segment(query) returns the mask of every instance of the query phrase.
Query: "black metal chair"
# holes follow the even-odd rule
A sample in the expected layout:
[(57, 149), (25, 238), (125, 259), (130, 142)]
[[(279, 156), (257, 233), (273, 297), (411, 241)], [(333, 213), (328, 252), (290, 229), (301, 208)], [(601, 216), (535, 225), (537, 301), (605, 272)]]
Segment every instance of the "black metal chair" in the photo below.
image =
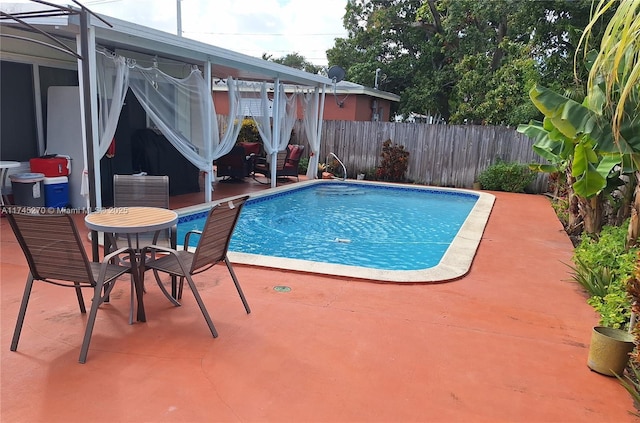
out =
[[(81, 288), (92, 288), (94, 292), (79, 359), (79, 363), (85, 363), (96, 317), (99, 306), (107, 300), (115, 284), (117, 278), (127, 273), (131, 274), (131, 283), (133, 287), (138, 286), (136, 272), (131, 271), (131, 265), (113, 264), (109, 263), (123, 254), (128, 254), (128, 263), (136, 263), (133, 250), (127, 247), (116, 250), (106, 255), (100, 264), (89, 260), (77, 229), (74, 222), (69, 214), (8, 214), (7, 218), (27, 261), (29, 268), (26, 284), (10, 349), (16, 352), (34, 280), (75, 289), (81, 313), (86, 313)], [(130, 321), (132, 318), (134, 305), (132, 296), (131, 301)], [(127, 263), (118, 259), (116, 263)], [(142, 295), (141, 291), (135, 294)]]
[[(170, 249), (159, 246), (147, 246), (143, 251), (143, 256), (148, 257), (150, 253), (168, 253), (162, 256), (158, 255), (154, 258), (143, 261), (141, 273), (144, 279), (144, 271), (148, 269), (166, 273), (180, 278), (179, 290), (177, 299), (181, 299), (184, 279), (186, 279), (214, 338), (219, 336), (205, 306), (198, 292), (192, 276), (206, 271), (218, 263), (225, 262), (247, 313), (250, 314), (250, 309), (227, 254), (232, 234), (243, 207), (249, 196), (245, 196), (236, 199), (214, 205), (209, 213), (202, 231), (189, 231), (185, 237), (183, 250)], [(194, 252), (188, 250), (190, 237), (195, 234), (201, 235)]]

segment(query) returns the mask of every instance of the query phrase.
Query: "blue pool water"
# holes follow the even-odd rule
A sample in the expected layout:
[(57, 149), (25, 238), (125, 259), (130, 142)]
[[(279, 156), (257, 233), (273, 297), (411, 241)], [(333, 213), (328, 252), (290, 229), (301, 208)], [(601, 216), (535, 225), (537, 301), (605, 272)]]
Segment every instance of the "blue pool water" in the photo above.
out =
[[(386, 270), (418, 270), (436, 266), (463, 224), (479, 197), (472, 193), (362, 184), (324, 183), (249, 200), (245, 205), (231, 241), (230, 251)], [(178, 239), (182, 240), (187, 230), (202, 228), (207, 211), (180, 217), (178, 228)]]

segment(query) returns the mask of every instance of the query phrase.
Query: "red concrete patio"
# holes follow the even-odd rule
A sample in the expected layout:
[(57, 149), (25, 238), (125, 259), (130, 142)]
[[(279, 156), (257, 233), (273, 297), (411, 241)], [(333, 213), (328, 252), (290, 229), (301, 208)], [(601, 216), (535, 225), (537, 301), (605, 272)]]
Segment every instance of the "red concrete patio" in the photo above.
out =
[[(572, 255), (572, 245), (545, 196), (496, 193), (496, 201), (470, 273), (456, 281), (439, 284), (404, 284), (378, 283), (235, 265), (235, 269), (253, 311), (247, 316), (224, 265), (218, 266), (194, 279), (221, 336), (213, 339), (189, 290), (185, 292), (181, 307), (172, 307), (155, 284), (148, 283), (145, 298), (147, 322), (128, 325), (129, 281), (124, 279), (98, 314), (86, 365), (77, 363), (86, 317), (78, 312), (74, 291), (40, 283), (34, 287), (17, 353), (8, 350), (27, 273), (25, 261), (6, 220), (1, 218), (1, 415), (1, 422), (508, 422), (634, 422), (632, 400), (616, 380), (590, 371), (586, 364), (591, 329), (599, 320), (580, 289), (569, 280), (566, 264)], [(253, 181), (216, 185), (215, 198), (267, 188)], [(172, 198), (172, 207), (180, 207), (194, 201), (194, 195)], [(279, 284), (291, 287), (290, 293), (273, 290)], [(86, 232), (81, 215), (77, 217), (80, 230)]]

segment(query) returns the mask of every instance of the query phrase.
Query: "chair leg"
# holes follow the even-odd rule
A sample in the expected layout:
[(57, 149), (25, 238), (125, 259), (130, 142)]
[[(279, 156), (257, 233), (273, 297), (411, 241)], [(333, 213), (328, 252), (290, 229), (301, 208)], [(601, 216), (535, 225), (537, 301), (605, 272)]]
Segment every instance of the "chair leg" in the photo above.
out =
[(130, 289), (130, 308), (129, 319), (129, 323), (131, 326), (134, 322), (134, 311), (135, 307), (134, 303), (135, 293), (135, 281), (132, 273), (130, 280), (131, 278)]
[(251, 311), (250, 308), (247, 302), (236, 276), (230, 261), (226, 255), (224, 260), (227, 267), (232, 277), (233, 281), (242, 301), (244, 306), (247, 313), (248, 315)]
[(179, 300), (182, 298), (183, 289), (184, 281), (184, 277), (180, 277), (180, 279), (177, 296), (176, 298)]
[[(84, 364), (86, 360), (97, 313), (99, 306), (108, 299), (111, 291), (115, 285), (115, 279), (109, 283), (105, 284), (97, 284), (94, 289), (94, 294), (91, 307), (89, 314), (79, 358), (79, 363)], [(103, 288), (105, 292), (103, 293)]]
[(171, 278), (171, 294), (173, 298), (180, 299), (178, 298), (177, 287), (177, 277), (172, 275)]
[[(167, 298), (173, 304), (177, 307), (177, 306), (181, 306), (181, 303), (177, 301), (175, 297), (168, 292), (164, 286), (160, 278), (158, 271), (154, 268), (153, 271), (156, 281), (162, 292)], [(172, 287), (172, 291), (174, 290)]]
[(76, 293), (80, 309), (81, 313), (86, 313), (86, 310), (84, 301), (82, 291), (79, 285), (76, 285), (75, 288)]
[(190, 288), (207, 323), (212, 334), (214, 338), (218, 338), (218, 334), (211, 319), (205, 306), (190, 275), (187, 275), (186, 278)]
[(27, 279), (23, 296), (14, 332), (10, 349), (12, 351), (16, 351), (22, 328), (26, 312), (27, 305), (29, 300), (34, 280), (32, 275), (30, 271)]

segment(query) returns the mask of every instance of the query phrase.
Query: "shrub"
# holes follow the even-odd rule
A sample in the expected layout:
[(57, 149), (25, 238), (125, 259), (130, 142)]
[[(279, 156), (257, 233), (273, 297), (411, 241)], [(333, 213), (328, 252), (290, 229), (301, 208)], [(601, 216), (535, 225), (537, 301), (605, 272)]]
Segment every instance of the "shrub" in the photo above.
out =
[(237, 138), (237, 142), (262, 142), (255, 120), (248, 118), (242, 120), (242, 126), (240, 130)]
[(508, 163), (498, 159), (498, 162), (490, 166), (478, 175), (478, 181), (481, 185), (483, 189), (490, 190), (512, 192), (524, 192), (525, 187), (535, 180), (536, 175), (527, 165), (519, 163)]
[(405, 176), (404, 175), (408, 167), (408, 162), (409, 152), (404, 149), (404, 147), (396, 144), (392, 144), (391, 140), (388, 140), (383, 143), (382, 153), (381, 155), (382, 159), (381, 163), (376, 172), (376, 179), (386, 181), (400, 182), (405, 180)]
[(363, 173), (365, 174), (365, 180), (369, 180), (372, 181), (376, 180), (377, 171), (378, 170), (374, 167), (366, 169)]
[(573, 272), (572, 279), (584, 288), (586, 290), (590, 297), (598, 296), (599, 297), (605, 297), (608, 293), (609, 286), (612, 284), (613, 278), (613, 274), (610, 268), (606, 267), (599, 267), (594, 269), (589, 267), (581, 260), (579, 256), (574, 256), (573, 259), (575, 266), (569, 266)]
[(298, 173), (302, 175), (306, 174), (308, 167), (309, 162), (309, 158), (307, 157), (302, 157), (301, 159), (300, 157), (298, 168)]
[(626, 287), (627, 282), (633, 274), (638, 250), (637, 248), (625, 249), (628, 221), (620, 226), (605, 225), (598, 236), (583, 234), (581, 241), (575, 250), (573, 260), (575, 264), (573, 278), (585, 288), (591, 297), (587, 301), (601, 316), (600, 325), (622, 329), (628, 324), (631, 310), (631, 299), (627, 292)]

